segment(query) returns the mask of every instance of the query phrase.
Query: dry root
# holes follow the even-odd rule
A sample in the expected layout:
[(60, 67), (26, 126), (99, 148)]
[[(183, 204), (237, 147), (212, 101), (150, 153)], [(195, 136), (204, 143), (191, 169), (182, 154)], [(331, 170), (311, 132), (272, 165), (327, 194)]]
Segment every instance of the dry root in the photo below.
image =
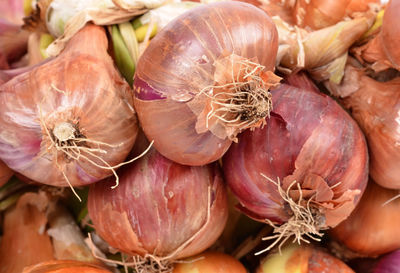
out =
[[(302, 242), (310, 243), (306, 236), (314, 240), (319, 241), (322, 239), (318, 238), (324, 235), (319, 231), (324, 229), (320, 222), (320, 213), (318, 209), (312, 206), (312, 202), (315, 196), (312, 196), (309, 200), (304, 200), (302, 194), (300, 184), (295, 181), (290, 185), (286, 191), (282, 188), (279, 178), (275, 181), (266, 176), (261, 174), (266, 179), (276, 185), (280, 194), (283, 199), (289, 206), (290, 211), (292, 214), (291, 218), (285, 223), (279, 226), (268, 219), (265, 221), (274, 228), (273, 232), (275, 235), (262, 238), (262, 240), (275, 240), (270, 246), (263, 250), (256, 253), (258, 255), (270, 250), (279, 243), (279, 253), (281, 248), (288, 239), (293, 236), (293, 243), (296, 242), (299, 244)], [(300, 196), (297, 202), (292, 199), (289, 194), (294, 185), (297, 185)]]
[(272, 106), (272, 97), (269, 91), (269, 87), (279, 85), (280, 78), (270, 71), (265, 72), (265, 67), (255, 62), (245, 59), (234, 59), (234, 56), (230, 56), (231, 58), (228, 62), (232, 67), (227, 71), (231, 71), (231, 80), (227, 83), (219, 85), (208, 86), (202, 89), (199, 95), (203, 94), (210, 99), (209, 111), (206, 113), (205, 127), (209, 129), (211, 120), (216, 120), (223, 123), (225, 126), (235, 128), (235, 132), (239, 132), (249, 128), (258, 127), (265, 124), (265, 117), (269, 117)]
[[(104, 147), (115, 148), (120, 145), (114, 145), (88, 138), (81, 133), (79, 129), (79, 122), (65, 121), (61, 121), (53, 126), (49, 126), (45, 121), (43, 117), (42, 109), (39, 104), (39, 117), (41, 126), (50, 141), (50, 143), (44, 153), (49, 153), (54, 152), (54, 160), (57, 167), (59, 169), (67, 183), (76, 197), (81, 201), (81, 199), (74, 189), (64, 170), (65, 165), (61, 166), (58, 161), (59, 153), (63, 155), (65, 160), (69, 162), (73, 160), (77, 161), (84, 160), (96, 167), (101, 169), (110, 170), (116, 179), (116, 184), (110, 188), (115, 189), (119, 184), (119, 177), (116, 172), (116, 169), (124, 165), (131, 163), (145, 155), (150, 149), (154, 141), (152, 141), (145, 151), (138, 156), (128, 161), (112, 166), (98, 154), (108, 154)], [(52, 89), (68, 97), (68, 93), (51, 85)]]

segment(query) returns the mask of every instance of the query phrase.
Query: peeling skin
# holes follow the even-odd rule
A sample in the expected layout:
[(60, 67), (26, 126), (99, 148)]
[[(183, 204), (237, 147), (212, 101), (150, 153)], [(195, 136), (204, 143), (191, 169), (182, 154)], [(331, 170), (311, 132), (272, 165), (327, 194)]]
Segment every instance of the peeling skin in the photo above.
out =
[[(274, 180), (280, 179), (284, 191), (295, 181), (300, 185), (302, 194), (305, 201), (313, 197), (311, 204), (324, 220), (322, 228), (335, 226), (349, 215), (359, 200), (367, 182), (368, 158), (366, 142), (358, 126), (350, 117), (334, 100), (323, 94), (299, 89), (282, 84), (279, 88), (272, 90), (274, 108), (270, 118), (264, 128), (245, 132), (240, 136), (238, 144), (234, 144), (224, 158), (223, 164), (226, 178), (228, 184), (239, 200), (246, 214), (260, 221), (267, 219), (278, 224), (286, 223), (291, 216), (285, 210), (284, 201), (278, 192), (275, 184), (270, 182), (259, 174), (262, 174)], [(289, 195), (294, 200), (298, 200), (300, 193), (294, 186)]]
[[(121, 181), (119, 187), (110, 190), (110, 178), (102, 183), (97, 183), (90, 188), (88, 205), (89, 213), (98, 234), (113, 247), (128, 254), (145, 256), (147, 254), (155, 255), (161, 259), (185, 257), (199, 252), (210, 246), (221, 233), (227, 218), (227, 203), (225, 189), (222, 183), (222, 179), (216, 165), (197, 167), (185, 166), (171, 162), (152, 149), (132, 166), (124, 167), (119, 171)], [(137, 187), (141, 188), (136, 198), (133, 194)], [(185, 245), (188, 240), (192, 240), (190, 244)], [(210, 215), (208, 220), (208, 210), (210, 210)], [(174, 192), (171, 197), (170, 192)], [(194, 234), (198, 234), (193, 239)], [(183, 245), (183, 249), (179, 249)]]

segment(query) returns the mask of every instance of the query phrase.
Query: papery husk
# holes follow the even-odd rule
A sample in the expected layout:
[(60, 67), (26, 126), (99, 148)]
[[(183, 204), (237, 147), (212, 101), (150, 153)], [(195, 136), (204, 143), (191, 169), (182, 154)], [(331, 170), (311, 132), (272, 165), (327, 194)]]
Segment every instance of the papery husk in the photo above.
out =
[(0, 134), (0, 157), (10, 168), (35, 181), (56, 186), (81, 185), (93, 183), (113, 174), (120, 163), (124, 161), (136, 138), (138, 127), (132, 100), (132, 94), (128, 84), (121, 77), (107, 51), (108, 43), (104, 28), (89, 24), (73, 38), (61, 55), (33, 69), (10, 80), (0, 87), (0, 119), (1, 123)]
[(54, 257), (58, 260), (73, 260), (98, 264), (101, 263), (92, 255), (91, 251), (85, 242), (85, 239), (80, 229), (71, 214), (60, 204), (58, 204), (49, 211), (48, 218), (49, 227), (47, 230), (47, 234), (51, 237), (54, 250)]
[(0, 20), (0, 69), (7, 69), (11, 68), (13, 62), (17, 61), (20, 58), (25, 54), (27, 48), (27, 44), (29, 35), (29, 32), (25, 30), (22, 30), (20, 26), (8, 23), (9, 22), (4, 22)]
[[(278, 33), (285, 33), (280, 39), (280, 50), (283, 45), (290, 47), (283, 48), (285, 52), (282, 55), (278, 69), (281, 67), (293, 71), (301, 69), (310, 70), (319, 68), (327, 65), (331, 62), (345, 54), (351, 45), (361, 37), (369, 28), (373, 21), (368, 18), (361, 17), (348, 21), (340, 22), (333, 26), (316, 31), (310, 32), (301, 31), (294, 29), (288, 29), (281, 31), (282, 24), (277, 23)], [(332, 73), (327, 72), (329, 76)]]
[(84, 27), (86, 23), (91, 22), (97, 25), (110, 25), (122, 23), (130, 20), (135, 16), (143, 14), (150, 9), (157, 7), (163, 4), (165, 0), (147, 2), (145, 1), (134, 1), (130, 3), (124, 0), (113, 0), (105, 8), (104, 6), (98, 7), (91, 7), (78, 13), (66, 22), (63, 34), (59, 37), (48, 47), (47, 52), (49, 56), (56, 56), (60, 53), (67, 43), (80, 29)]
[(110, 273), (112, 272), (103, 267), (93, 264), (76, 261), (66, 260), (58, 260), (56, 261), (48, 261), (40, 263), (27, 267), (25, 267), (22, 273), (53, 273), (51, 272), (58, 273)]
[(292, 11), (293, 7), (291, 1), (271, 0), (255, 0), (253, 1), (244, 1), (251, 3), (264, 10), (272, 17), (277, 16), (281, 18), (282, 20), (290, 25), (295, 25), (295, 20), (293, 16), (292, 15)]
[(390, 68), (400, 70), (400, 54), (398, 53), (398, 49), (396, 45), (400, 42), (399, 37), (400, 33), (398, 26), (398, 13), (400, 10), (400, 4), (396, 1), (390, 1), (384, 12), (383, 18), (378, 18), (376, 25), (376, 32), (379, 32), (372, 39), (365, 44), (353, 49), (353, 51), (358, 60), (367, 67), (373, 69), (376, 73)]
[(0, 159), (0, 187), (6, 183), (7, 183), (9, 179), (13, 176), (14, 172), (3, 162)]
[(400, 76), (386, 82), (379, 82), (369, 77), (365, 72), (365, 68), (356, 67), (351, 63), (347, 64), (343, 81), (338, 85), (331, 83), (325, 83), (331, 94), (342, 98), (343, 105), (349, 110), (364, 132), (368, 142), (370, 153), (370, 175), (374, 181), (384, 187), (395, 189), (400, 189), (400, 184), (398, 163), (400, 160), (400, 132), (398, 120), (398, 116), (400, 96)]
[(335, 24), (343, 20), (343, 19), (346, 14), (346, 8), (351, 0), (297, 0), (295, 5), (293, 9), (293, 17), (297, 26), (302, 27), (306, 27), (310, 28), (314, 30), (325, 28)]
[(49, 205), (49, 199), (44, 193), (34, 193), (27, 193), (20, 197), (15, 207), (9, 209), (5, 214), (3, 230), (3, 236), (0, 245), (0, 273), (21, 273), (24, 267), (38, 263), (54, 259), (54, 254), (50, 238), (45, 231), (47, 222), (46, 211)]

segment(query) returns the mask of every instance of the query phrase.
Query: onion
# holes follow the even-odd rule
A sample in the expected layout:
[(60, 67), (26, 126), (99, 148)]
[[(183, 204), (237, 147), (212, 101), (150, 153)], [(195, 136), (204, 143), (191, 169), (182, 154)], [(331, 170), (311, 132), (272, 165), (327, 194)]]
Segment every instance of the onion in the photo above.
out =
[(382, 47), (384, 52), (388, 59), (394, 67), (398, 70), (400, 70), (400, 52), (397, 45), (400, 43), (400, 27), (399, 23), (400, 5), (400, 1), (396, 0), (390, 0), (384, 14), (383, 19), (382, 27), (380, 36), (379, 36)]
[(322, 249), (311, 245), (301, 246), (297, 244), (291, 244), (284, 247), (280, 253), (271, 253), (263, 260), (258, 268), (256, 273), (290, 273), (294, 272), (299, 273), (354, 273), (354, 271), (348, 267), (345, 263), (331, 255)]
[(130, 255), (139, 255), (145, 259), (152, 257), (156, 260), (165, 262), (194, 255), (204, 250), (214, 243), (224, 228), (228, 213), (226, 191), (217, 165), (210, 165), (199, 167), (184, 166), (173, 162), (163, 157), (156, 150), (151, 149), (148, 153), (133, 164), (119, 170), (120, 184), (118, 188), (111, 190), (110, 186), (114, 182), (110, 179), (102, 183), (97, 183), (90, 187), (88, 199), (88, 211), (97, 233), (111, 246)]
[[(400, 239), (398, 235), (398, 228), (400, 225), (400, 198), (387, 203), (391, 198), (397, 194), (396, 191), (383, 188), (371, 181), (370, 181), (364, 194), (360, 202), (349, 218), (344, 221), (335, 228), (331, 230), (330, 235), (337, 241), (339, 246), (345, 246), (352, 251), (361, 256), (365, 256), (374, 257), (400, 248)], [(344, 251), (339, 250), (338, 253), (344, 253)]]
[(46, 211), (49, 201), (45, 194), (27, 193), (20, 197), (16, 205), (5, 212), (3, 231), (3, 236), (0, 245), (0, 273), (21, 273), (24, 267), (49, 260), (54, 259), (52, 246), (50, 238), (45, 232), (45, 228), (47, 223)]
[(5, 165), (0, 159), (0, 187), (6, 183), (13, 175), (14, 174), (12, 170), (7, 167), (7, 165)]
[(136, 116), (132, 106), (132, 94), (128, 84), (120, 76), (107, 52), (108, 44), (104, 29), (94, 25), (88, 25), (72, 39), (65, 50), (56, 58), (8, 81), (0, 87), (0, 158), (12, 169), (31, 179), (41, 183), (57, 186), (76, 185), (84, 185), (98, 181), (112, 174), (114, 170), (126, 157), (133, 145), (138, 129)]
[(92, 264), (75, 261), (61, 260), (55, 261), (49, 261), (37, 264), (33, 266), (27, 267), (21, 273), (111, 273), (111, 271), (105, 269), (105, 268)]
[(400, 249), (382, 257), (374, 268), (375, 269), (371, 272), (374, 273), (400, 273)]
[(335, 24), (342, 20), (346, 13), (346, 8), (352, 0), (297, 0), (293, 12), (293, 16), (296, 21), (296, 25), (303, 27), (309, 27), (312, 29), (319, 29), (327, 27)]
[(191, 257), (187, 259), (184, 262), (176, 264), (172, 273), (189, 273), (193, 272), (210, 273), (222, 273), (226, 272), (233, 273), (245, 273), (247, 272), (244, 266), (237, 260), (231, 256), (223, 253), (217, 252), (206, 252), (195, 256)]
[(135, 100), (135, 108), (144, 131), (148, 139), (154, 140), (154, 146), (164, 156), (176, 162), (187, 165), (203, 165), (218, 159), (223, 155), (241, 130), (262, 125), (265, 117), (269, 114), (270, 104), (269, 85), (275, 85), (280, 79), (271, 72), (274, 68), (277, 46), (277, 32), (271, 20), (264, 12), (249, 4), (238, 2), (220, 2), (194, 8), (172, 21), (155, 36), (139, 60), (134, 80)]
[(240, 202), (239, 208), (245, 213), (256, 220), (269, 223), (274, 226), (276, 235), (267, 238), (277, 238), (278, 240), (265, 250), (270, 249), (281, 238), (288, 238), (293, 235), (300, 241), (304, 235), (314, 238), (321, 235), (320, 230), (335, 226), (348, 217), (359, 200), (367, 182), (368, 170), (368, 155), (365, 140), (358, 126), (344, 110), (331, 98), (309, 89), (300, 89), (283, 84), (280, 87), (271, 91), (274, 107), (266, 126), (262, 129), (247, 131), (240, 135), (238, 144), (233, 144), (222, 160), (227, 183)]
[(343, 98), (343, 104), (351, 113), (353, 117), (364, 131), (368, 142), (370, 154), (370, 175), (374, 181), (384, 187), (395, 189), (400, 189), (400, 170), (397, 163), (400, 161), (400, 147), (398, 144), (400, 140), (398, 116), (400, 109), (400, 94), (399, 90), (400, 78), (398, 77), (386, 82), (379, 82), (367, 76), (363, 69), (354, 67), (351, 63), (346, 66), (344, 79), (340, 85), (329, 85), (328, 87), (335, 96), (339, 96)]
[(384, 11), (383, 20), (378, 18), (374, 28), (373, 34), (378, 31), (377, 35), (367, 43), (359, 47), (354, 49), (355, 54), (360, 60), (364, 62), (374, 70), (378, 72), (390, 68), (394, 68), (400, 71), (400, 54), (397, 47), (395, 45), (400, 41), (399, 34), (400, 36), (399, 24), (399, 20), (398, 16), (400, 12), (400, 5), (399, 1), (389, 1), (389, 2)]

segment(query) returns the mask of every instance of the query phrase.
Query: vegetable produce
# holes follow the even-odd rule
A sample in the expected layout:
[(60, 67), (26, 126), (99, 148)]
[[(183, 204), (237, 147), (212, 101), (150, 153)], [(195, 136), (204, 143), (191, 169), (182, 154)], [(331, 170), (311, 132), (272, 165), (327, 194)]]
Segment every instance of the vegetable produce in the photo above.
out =
[(400, 71), (400, 54), (397, 45), (400, 41), (399, 19), (400, 7), (400, 2), (397, 0), (390, 1), (385, 9), (382, 22), (379, 22), (381, 26), (376, 36), (366, 44), (354, 50), (359, 59), (364, 62), (374, 70), (379, 72), (390, 68), (394, 68)]
[(345, 75), (342, 82), (338, 85), (329, 84), (328, 87), (332, 94), (342, 98), (343, 105), (350, 111), (352, 116), (358, 123), (364, 132), (368, 142), (370, 154), (370, 175), (375, 182), (384, 187), (395, 189), (400, 189), (400, 170), (397, 163), (400, 159), (400, 147), (398, 144), (400, 140), (400, 125), (398, 121), (398, 113), (400, 109), (400, 94), (399, 90), (400, 78), (398, 77), (386, 82), (379, 82), (371, 78), (365, 73), (363, 68), (357, 68), (354, 64), (350, 63), (346, 66)]
[(305, 245), (291, 244), (284, 247), (280, 253), (274, 252), (268, 255), (261, 263), (256, 273), (268, 273), (272, 272), (277, 273), (322, 273), (320, 272), (329, 273), (355, 273), (352, 269), (348, 267), (345, 263), (331, 255), (322, 249), (312, 245)]
[(41, 183), (58, 186), (90, 184), (111, 175), (119, 164), (124, 161), (136, 138), (138, 128), (136, 116), (132, 104), (132, 95), (128, 84), (122, 79), (107, 53), (108, 44), (104, 30), (100, 26), (88, 25), (73, 38), (61, 55), (34, 69), (11, 79), (0, 87), (0, 158), (12, 169), (31, 179)]
[[(109, 189), (114, 180), (109, 179), (101, 183), (97, 183), (90, 187), (88, 199), (89, 214), (97, 233), (111, 246), (144, 262), (148, 260), (161, 262), (164, 266), (172, 260), (191, 256), (200, 253), (214, 243), (224, 228), (228, 213), (226, 191), (217, 165), (210, 165), (198, 167), (185, 166), (173, 162), (163, 157), (156, 150), (151, 149), (148, 153), (133, 164), (119, 169), (120, 185), (115, 189)], [(144, 265), (137, 261), (128, 264), (134, 266)]]
[[(400, 248), (400, 239), (398, 235), (398, 228), (400, 224), (400, 216), (399, 212), (400, 204), (400, 199), (390, 200), (393, 197), (397, 195), (396, 191), (383, 188), (372, 181), (369, 181), (367, 188), (360, 202), (356, 208), (348, 218), (336, 227), (330, 231), (330, 235), (339, 242), (339, 246), (345, 246), (360, 256), (365, 256), (374, 257)], [(346, 252), (339, 249), (338, 252), (343, 253), (346, 257)]]
[(382, 257), (374, 268), (373, 273), (399, 273), (400, 271), (400, 250), (396, 250), (396, 251)]
[(44, 231), (47, 221), (46, 214), (46, 210), (48, 203), (48, 199), (44, 194), (28, 193), (20, 198), (15, 206), (9, 209), (5, 214), (3, 229), (3, 236), (0, 245), (0, 273), (21, 273), (24, 267), (38, 263), (54, 259), (53, 254), (53, 250), (50, 238)]
[(0, 159), (0, 186), (4, 185), (12, 176), (13, 175), (13, 171), (6, 166)]
[(111, 273), (111, 271), (97, 265), (90, 264), (76, 261), (62, 260), (58, 260), (56, 261), (49, 261), (37, 264), (33, 266), (28, 267), (23, 270), (22, 273)]
[(264, 239), (277, 239), (266, 250), (271, 248), (281, 239), (286, 240), (293, 235), (297, 241), (308, 241), (305, 236), (315, 239), (322, 235), (319, 231), (335, 226), (348, 217), (358, 202), (366, 186), (368, 175), (368, 157), (366, 143), (361, 131), (348, 114), (331, 98), (308, 88), (301, 89), (284, 84), (271, 91), (274, 108), (265, 128), (242, 132), (238, 144), (233, 144), (223, 159), (224, 172), (227, 183), (240, 202), (239, 209), (254, 219), (271, 224), (276, 234)]
[(265, 123), (264, 119), (271, 109), (269, 87), (277, 84), (279, 78), (273, 74), (277, 45), (277, 33), (271, 19), (262, 11), (249, 4), (238, 2), (218, 2), (194, 8), (178, 17), (159, 32), (152, 40), (139, 60), (134, 81), (135, 105), (141, 125), (148, 139), (153, 140), (155, 148), (164, 156), (180, 164), (193, 165), (203, 165), (218, 159), (224, 154), (238, 133), (248, 128), (258, 127)]
[(227, 273), (225, 272), (234, 273), (245, 273), (247, 272), (244, 266), (237, 260), (231, 256), (220, 252), (207, 252), (188, 258), (184, 261), (176, 264), (174, 268), (173, 273), (189, 273), (193, 272), (210, 273)]

